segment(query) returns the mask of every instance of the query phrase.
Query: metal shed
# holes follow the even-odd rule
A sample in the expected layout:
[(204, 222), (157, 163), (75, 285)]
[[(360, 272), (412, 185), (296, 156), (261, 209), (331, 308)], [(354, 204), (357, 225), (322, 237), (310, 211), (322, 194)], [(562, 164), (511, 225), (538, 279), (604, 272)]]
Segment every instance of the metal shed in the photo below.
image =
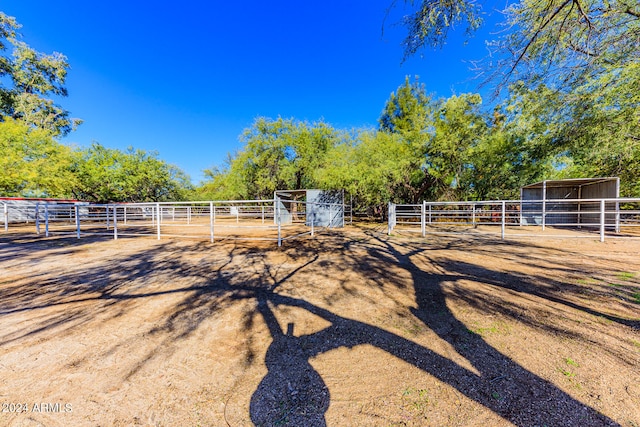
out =
[[(620, 182), (618, 177), (607, 177), (603, 178), (586, 178), (555, 180), (547, 180), (521, 187), (521, 225), (539, 225), (576, 226), (594, 226), (600, 223), (600, 201), (604, 199), (619, 199)], [(608, 224), (615, 223), (617, 228), (617, 202), (608, 200), (605, 204), (607, 215), (606, 221)]]

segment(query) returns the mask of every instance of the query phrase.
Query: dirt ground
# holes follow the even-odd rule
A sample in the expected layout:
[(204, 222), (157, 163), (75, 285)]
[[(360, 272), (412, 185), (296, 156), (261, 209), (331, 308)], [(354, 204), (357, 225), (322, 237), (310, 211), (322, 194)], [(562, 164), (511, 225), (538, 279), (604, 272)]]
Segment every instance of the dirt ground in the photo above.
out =
[(179, 239), (39, 237), (18, 232), (0, 233), (0, 426), (445, 426), (640, 426), (640, 239), (610, 239), (600, 244), (597, 236), (581, 239), (496, 239), (496, 235), (385, 235), (386, 227), (369, 225), (288, 241), (280, 249), (272, 242), (231, 241), (211, 242)]

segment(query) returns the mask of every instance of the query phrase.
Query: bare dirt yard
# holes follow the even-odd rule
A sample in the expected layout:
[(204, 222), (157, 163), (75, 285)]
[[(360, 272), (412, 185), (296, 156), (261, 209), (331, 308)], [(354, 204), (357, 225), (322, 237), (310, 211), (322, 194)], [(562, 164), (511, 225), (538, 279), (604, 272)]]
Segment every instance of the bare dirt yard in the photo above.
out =
[(640, 240), (582, 238), (500, 239), (484, 235), (386, 236), (386, 227), (369, 225), (288, 241), (279, 249), (274, 242), (206, 241), (179, 239), (39, 237), (14, 231), (0, 234), (0, 426), (458, 426), (640, 426)]

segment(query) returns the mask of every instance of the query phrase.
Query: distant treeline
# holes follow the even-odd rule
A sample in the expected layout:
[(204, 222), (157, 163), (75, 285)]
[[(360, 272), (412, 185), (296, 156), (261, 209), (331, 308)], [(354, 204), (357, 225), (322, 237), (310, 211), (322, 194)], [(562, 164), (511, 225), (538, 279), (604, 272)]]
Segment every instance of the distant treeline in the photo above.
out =
[[(503, 11), (509, 29), (491, 46), (497, 55), (488, 57), (485, 66), (502, 100), (494, 107), (485, 107), (479, 94), (461, 94), (444, 99), (428, 93), (423, 83), (408, 78), (384, 103), (377, 125), (368, 129), (337, 129), (324, 122), (309, 123), (291, 118), (258, 118), (240, 137), (243, 147), (224, 162), (205, 171), (206, 180), (194, 187), (183, 171), (159, 158), (158, 153), (129, 148), (126, 152), (95, 144), (87, 148), (73, 148), (57, 142), (82, 122), (49, 98), (66, 96), (65, 79), (69, 65), (64, 55), (38, 53), (21, 40), (16, 19), (0, 13), (0, 196), (76, 198), (96, 202), (271, 198), (275, 189), (345, 189), (352, 197), (356, 208), (380, 214), (388, 201), (403, 203), (439, 200), (474, 200), (516, 198), (520, 186), (545, 179), (620, 176), (621, 196), (640, 197), (640, 12), (637, 2), (623, 1), (560, 2), (557, 8), (546, 3), (518, 0)], [(413, 11), (404, 22), (408, 29), (405, 58), (422, 48), (442, 46), (451, 23), (461, 22), (473, 30), (483, 24), (477, 2), (423, 1), (403, 3)]]
[(621, 177), (621, 195), (632, 197), (640, 197), (640, 136), (638, 92), (633, 92), (633, 85), (620, 85), (608, 93), (612, 102), (602, 103), (596, 93), (585, 90), (564, 95), (541, 84), (533, 89), (520, 84), (512, 85), (508, 99), (489, 111), (482, 108), (482, 100), (479, 94), (463, 94), (441, 100), (429, 95), (423, 85), (408, 78), (386, 101), (376, 129), (339, 130), (323, 122), (311, 123), (288, 119), (259, 118), (242, 135), (243, 149), (227, 158), (226, 164), (204, 171), (208, 179), (195, 190), (196, 198), (231, 199), (238, 198), (271, 197), (275, 189), (300, 189), (305, 188), (344, 189), (353, 196), (357, 208), (380, 213), (388, 201), (403, 203), (442, 200), (476, 200), (518, 198), (520, 186), (545, 179), (616, 176)]

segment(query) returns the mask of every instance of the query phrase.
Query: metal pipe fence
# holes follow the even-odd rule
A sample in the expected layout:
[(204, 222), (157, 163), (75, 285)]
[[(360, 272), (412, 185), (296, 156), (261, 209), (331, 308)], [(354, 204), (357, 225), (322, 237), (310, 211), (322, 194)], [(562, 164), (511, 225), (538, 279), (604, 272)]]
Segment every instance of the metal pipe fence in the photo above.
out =
[(480, 227), (490, 231), (499, 230), (503, 240), (507, 233), (516, 234), (510, 230), (518, 229), (520, 232), (531, 233), (534, 228), (544, 232), (547, 227), (558, 229), (573, 229), (599, 233), (600, 240), (604, 241), (606, 235), (620, 235), (622, 230), (629, 231), (625, 235), (640, 237), (640, 199), (630, 198), (616, 198), (612, 199), (575, 199), (541, 200), (472, 201), (460, 202), (424, 202), (420, 204), (389, 204), (388, 215), (388, 234), (397, 229), (410, 232), (419, 232), (424, 237), (429, 232), (459, 232), (463, 229), (476, 229)]
[[(34, 219), (37, 234), (49, 235), (73, 235), (79, 239), (86, 236), (108, 236), (117, 239), (121, 237), (145, 236), (158, 238), (173, 237), (207, 239), (212, 242), (223, 239), (276, 241), (279, 247), (285, 241), (308, 235), (314, 236), (318, 229), (327, 229), (344, 226), (344, 206), (333, 204), (300, 201), (292, 202), (276, 198), (267, 200), (247, 200), (99, 204), (71, 202), (39, 202), (29, 208), (28, 216)], [(10, 209), (5, 204), (0, 212), (4, 212), (4, 227), (7, 232), (10, 222)], [(329, 224), (324, 223), (325, 211), (329, 212)]]

